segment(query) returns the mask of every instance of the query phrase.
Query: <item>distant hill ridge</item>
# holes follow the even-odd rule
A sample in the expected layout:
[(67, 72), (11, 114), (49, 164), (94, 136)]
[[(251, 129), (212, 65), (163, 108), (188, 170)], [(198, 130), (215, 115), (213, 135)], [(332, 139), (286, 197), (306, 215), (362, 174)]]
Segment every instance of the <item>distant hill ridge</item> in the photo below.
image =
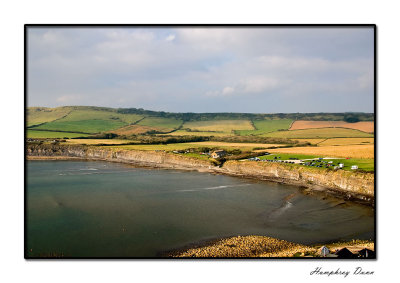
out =
[(123, 114), (137, 114), (150, 116), (180, 119), (184, 121), (210, 120), (215, 119), (241, 119), (245, 118), (250, 119), (263, 119), (267, 118), (276, 119), (311, 120), (318, 121), (346, 121), (345, 119), (349, 117), (354, 117), (359, 121), (374, 121), (374, 113), (356, 112), (342, 112), (332, 113), (326, 112), (304, 113), (247, 113), (225, 112), (202, 113), (186, 112), (171, 112), (147, 110), (140, 108), (115, 108), (91, 106), (63, 106), (54, 108), (44, 107), (27, 107), (28, 111), (45, 111), (57, 109), (80, 110), (90, 110), (112, 112)]
[[(137, 135), (162, 135), (185, 136), (245, 136), (287, 138), (307, 138), (354, 137), (372, 137), (374, 113), (228, 113), (179, 113), (147, 110), (134, 108), (114, 108), (87, 106), (64, 106), (55, 108), (37, 107), (27, 107), (27, 112), (28, 137), (48, 137), (52, 138), (63, 137), (70, 138), (91, 136), (100, 134), (130, 138)], [(294, 124), (301, 130), (290, 129)]]

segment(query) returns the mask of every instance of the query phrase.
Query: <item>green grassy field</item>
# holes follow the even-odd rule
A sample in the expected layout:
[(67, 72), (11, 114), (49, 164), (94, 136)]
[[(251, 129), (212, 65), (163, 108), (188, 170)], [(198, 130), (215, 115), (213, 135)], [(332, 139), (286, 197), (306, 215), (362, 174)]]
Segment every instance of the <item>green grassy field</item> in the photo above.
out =
[(274, 160), (274, 157), (280, 157), (280, 160), (286, 160), (290, 158), (296, 158), (300, 160), (303, 159), (308, 159), (322, 157), (322, 156), (315, 155), (297, 154), (275, 153), (277, 154), (273, 154), (261, 156), (260, 159), (265, 160)]
[(249, 120), (211, 120), (207, 121), (200, 121), (186, 122), (183, 126), (184, 129), (188, 128), (189, 129), (202, 132), (212, 131), (213, 132), (221, 132), (230, 133), (234, 130), (254, 130), (254, 128)]
[(56, 121), (47, 123), (39, 126), (33, 129), (40, 129), (47, 130), (75, 132), (79, 133), (79, 132), (92, 134), (111, 130), (116, 129), (127, 124), (117, 120), (90, 120), (70, 121), (66, 121), (62, 119)]
[(289, 119), (280, 119), (278, 120), (254, 120), (253, 123), (256, 129), (257, 130), (246, 130), (236, 131), (241, 135), (259, 135), (267, 133), (274, 132), (280, 130), (288, 130), (293, 120)]
[(59, 119), (67, 115), (71, 110), (69, 107), (51, 108), (33, 107), (27, 109), (27, 125), (30, 126), (37, 125), (43, 123), (54, 121), (54, 120)]
[(88, 136), (87, 134), (71, 133), (62, 132), (42, 131), (37, 131), (28, 129), (27, 132), (27, 137), (30, 138), (71, 138), (82, 137), (86, 137)]
[(203, 160), (210, 160), (210, 157), (207, 155), (203, 155), (196, 153), (184, 153), (183, 156), (188, 157), (190, 157)]
[[(252, 135), (259, 137), (302, 139), (349, 138), (372, 138), (373, 134), (367, 133), (352, 129), (340, 128), (327, 128), (296, 130), (288, 130), (293, 121), (294, 117), (300, 116), (305, 119), (311, 117), (325, 119), (338, 119), (338, 114), (321, 113), (315, 114), (259, 114), (237, 113), (174, 113), (150, 111), (139, 109), (117, 109), (101, 107), (79, 106), (69, 106), (56, 108), (32, 107), (27, 109), (27, 123), (30, 130), (40, 129), (45, 131), (38, 133), (33, 133), (38, 136), (52, 138), (59, 131), (75, 132), (80, 136), (84, 133), (91, 134), (112, 131), (118, 135), (163, 134), (188, 136), (213, 136), (217, 137), (226, 136), (244, 136)], [(360, 119), (368, 118), (370, 114), (361, 114)]]
[(82, 109), (77, 110), (72, 110), (69, 115), (62, 119), (62, 121), (70, 121), (93, 120), (108, 120), (119, 121), (127, 124), (131, 124), (139, 120), (144, 117), (142, 115), (132, 114), (122, 114), (111, 111), (98, 110), (86, 109), (88, 110)]
[(162, 131), (171, 131), (174, 129), (178, 128), (182, 123), (182, 122), (183, 121), (172, 118), (151, 117), (150, 117), (147, 117), (136, 124), (140, 125), (154, 127), (158, 128)]
[[(97, 133), (116, 129), (135, 122), (143, 118), (143, 116), (134, 114), (122, 114), (111, 111), (87, 109), (83, 107), (76, 109), (72, 107), (66, 107), (66, 109), (62, 108), (56, 108), (56, 110), (48, 112), (44, 111), (34, 111), (35, 115), (28, 115), (28, 126), (46, 119), (48, 120), (43, 124), (31, 129), (35, 129), (57, 131), (64, 131), (82, 133)], [(46, 137), (45, 135), (52, 132), (43, 132), (41, 137)], [(67, 113), (65, 117), (61, 116), (61, 113)], [(47, 136), (47, 137), (52, 138), (54, 134)], [(43, 112), (42, 114), (38, 114), (35, 112)], [(47, 114), (49, 113), (53, 113), (53, 115)], [(57, 120), (53, 119), (57, 116)]]
[(279, 131), (261, 135), (267, 137), (288, 138), (334, 138), (363, 137), (373, 137), (373, 134), (362, 132), (358, 130), (341, 128), (320, 128), (318, 129), (292, 130), (290, 131)]

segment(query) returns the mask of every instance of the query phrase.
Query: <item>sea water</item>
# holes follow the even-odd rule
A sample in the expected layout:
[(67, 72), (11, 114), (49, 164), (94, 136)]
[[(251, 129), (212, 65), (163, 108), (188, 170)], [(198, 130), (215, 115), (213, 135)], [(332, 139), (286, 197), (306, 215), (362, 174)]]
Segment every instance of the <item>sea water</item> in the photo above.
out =
[(26, 248), (29, 256), (100, 257), (156, 257), (162, 252), (209, 239), (241, 235), (263, 235), (304, 244), (321, 243), (337, 240), (364, 239), (374, 239), (374, 213), (372, 208), (321, 195), (305, 195), (295, 186), (274, 183), (206, 173), (171, 170), (137, 168), (123, 164), (103, 162), (71, 161), (27, 161), (26, 211)]

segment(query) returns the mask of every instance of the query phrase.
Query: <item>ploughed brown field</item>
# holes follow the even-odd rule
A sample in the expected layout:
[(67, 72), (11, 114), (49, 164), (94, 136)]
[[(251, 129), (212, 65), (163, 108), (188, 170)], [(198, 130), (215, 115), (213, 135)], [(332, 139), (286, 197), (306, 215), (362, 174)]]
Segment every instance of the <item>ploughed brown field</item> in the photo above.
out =
[(347, 128), (359, 130), (364, 132), (373, 133), (374, 131), (374, 122), (370, 121), (365, 121), (353, 123), (349, 123), (344, 121), (306, 121), (300, 120), (294, 122), (289, 130), (311, 129), (312, 128), (334, 128), (338, 127), (343, 128)]

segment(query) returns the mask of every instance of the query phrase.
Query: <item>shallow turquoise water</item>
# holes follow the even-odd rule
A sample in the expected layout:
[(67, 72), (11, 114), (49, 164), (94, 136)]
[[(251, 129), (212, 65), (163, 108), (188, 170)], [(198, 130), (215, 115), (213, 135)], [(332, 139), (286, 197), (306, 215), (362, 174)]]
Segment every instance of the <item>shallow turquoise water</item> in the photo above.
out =
[(345, 204), (338, 199), (304, 195), (294, 186), (195, 172), (136, 168), (123, 164), (100, 162), (70, 161), (27, 161), (27, 247), (29, 256), (48, 256), (52, 254), (74, 257), (153, 257), (162, 251), (178, 248), (188, 244), (212, 238), (239, 235), (264, 235), (306, 244), (342, 239), (372, 239), (374, 234), (374, 217), (372, 208), (354, 204)]

